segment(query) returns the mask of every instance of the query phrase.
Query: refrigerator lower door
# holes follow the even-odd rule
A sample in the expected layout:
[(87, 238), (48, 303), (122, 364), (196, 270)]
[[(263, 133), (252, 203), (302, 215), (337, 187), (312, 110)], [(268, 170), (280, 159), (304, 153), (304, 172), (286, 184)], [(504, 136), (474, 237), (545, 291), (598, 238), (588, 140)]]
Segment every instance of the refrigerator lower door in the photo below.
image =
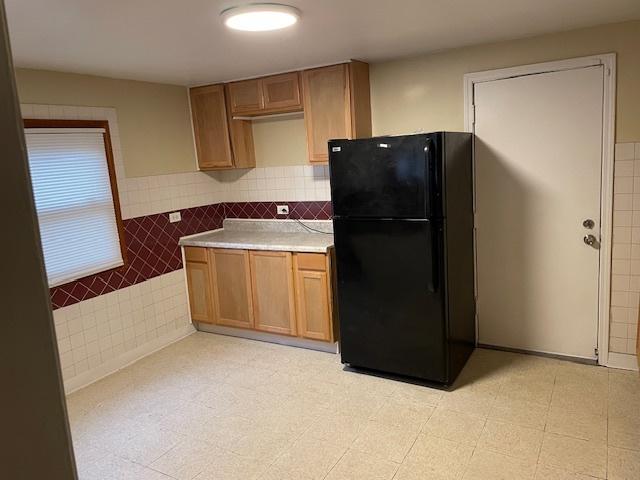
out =
[(447, 372), (443, 284), (444, 276), (443, 228), (441, 221), (434, 223), (429, 220), (404, 220), (334, 219), (334, 231), (337, 265), (338, 286), (337, 290), (340, 324), (342, 361), (355, 367), (361, 367), (438, 382), (447, 382)]

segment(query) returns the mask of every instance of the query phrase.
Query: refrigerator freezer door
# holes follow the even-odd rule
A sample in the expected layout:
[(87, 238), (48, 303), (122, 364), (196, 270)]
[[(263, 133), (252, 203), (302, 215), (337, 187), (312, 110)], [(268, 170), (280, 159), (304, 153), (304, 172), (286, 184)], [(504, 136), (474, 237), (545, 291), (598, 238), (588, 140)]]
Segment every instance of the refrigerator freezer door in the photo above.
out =
[(425, 220), (358, 220), (334, 219), (336, 249), (342, 362), (350, 365), (440, 382), (447, 382), (443, 280), (444, 271), (442, 223)]
[(440, 191), (436, 166), (438, 135), (423, 135), (395, 137), (381, 137), (369, 139), (331, 141), (329, 145), (330, 153), (330, 173), (333, 214), (338, 217), (359, 218), (427, 218), (431, 216)]

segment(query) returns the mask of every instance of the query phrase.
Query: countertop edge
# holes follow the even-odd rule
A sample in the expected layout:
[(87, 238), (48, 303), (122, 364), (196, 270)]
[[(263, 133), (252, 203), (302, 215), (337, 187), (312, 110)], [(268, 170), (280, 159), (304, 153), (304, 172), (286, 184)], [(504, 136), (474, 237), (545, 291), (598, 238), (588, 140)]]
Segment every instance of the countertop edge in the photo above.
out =
[(287, 245), (272, 245), (248, 243), (220, 242), (210, 241), (185, 240), (180, 242), (180, 246), (184, 247), (187, 246), (207, 248), (239, 249), (246, 250), (280, 251), (296, 252), (301, 253), (326, 253), (334, 246), (320, 247)]
[(195, 241), (194, 238), (204, 235), (209, 234), (216, 232), (222, 231), (225, 229), (223, 228), (217, 228), (219, 229), (215, 229), (201, 232), (180, 237), (178, 243), (179, 246), (192, 246), (191, 243), (185, 243), (187, 242), (191, 242)]
[[(304, 253), (327, 253), (333, 246), (333, 242), (327, 245), (317, 246), (319, 245), (306, 245), (283, 243), (266, 243), (246, 241), (199, 240), (200, 237), (217, 232), (223, 232), (225, 228), (220, 228), (185, 236), (180, 238), (178, 244), (181, 247), (221, 248), (226, 249), (258, 250), (265, 251), (284, 251)], [(256, 232), (260, 234), (265, 232)]]

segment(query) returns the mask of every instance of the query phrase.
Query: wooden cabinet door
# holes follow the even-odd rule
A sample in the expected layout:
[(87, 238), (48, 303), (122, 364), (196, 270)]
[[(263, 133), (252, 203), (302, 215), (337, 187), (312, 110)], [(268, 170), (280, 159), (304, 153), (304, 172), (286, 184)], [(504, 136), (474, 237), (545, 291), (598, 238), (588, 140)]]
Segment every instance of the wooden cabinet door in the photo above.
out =
[(185, 264), (188, 292), (188, 297), (191, 315), (191, 320), (206, 323), (213, 323), (213, 309), (209, 265), (207, 259), (207, 253), (205, 248), (185, 247)]
[(203, 169), (228, 168), (233, 166), (233, 161), (229, 135), (224, 89), (224, 85), (212, 85), (203, 87), (194, 88), (190, 89), (190, 97), (194, 134), (199, 168)]
[(252, 328), (254, 323), (251, 294), (251, 280), (249, 262), (249, 253), (245, 250), (221, 249), (210, 249), (209, 253), (212, 275), (212, 286), (215, 310), (215, 323), (222, 325), (247, 328)]
[[(227, 114), (231, 143), (233, 162), (234, 168), (251, 168), (255, 167), (255, 150), (254, 146), (252, 125), (251, 121), (245, 120), (234, 119), (231, 110), (230, 102), (227, 102)], [(230, 98), (228, 83), (225, 88), (226, 98)]]
[(370, 92), (369, 69), (369, 65), (364, 62), (352, 60), (349, 64), (349, 83), (351, 118), (351, 132), (352, 138), (364, 138), (371, 137), (372, 133)]
[(296, 295), (299, 336), (311, 339), (325, 341), (333, 341), (333, 334), (330, 299), (331, 295), (326, 268), (326, 255), (313, 254), (315, 255), (295, 255), (294, 260), (294, 266), (296, 278)]
[(640, 322), (638, 323), (637, 332), (636, 348), (636, 352), (638, 364), (639, 368), (640, 366)]
[(351, 126), (350, 101), (348, 71), (348, 64), (337, 65), (302, 71), (303, 87), (304, 113), (307, 136), (307, 141), (310, 163), (328, 163), (328, 139), (352, 138)]
[(265, 111), (293, 111), (302, 109), (300, 90), (299, 73), (294, 72), (262, 78), (262, 83)]
[(296, 325), (295, 302), (292, 257), (291, 252), (250, 251), (252, 291), (255, 323), (255, 329), (279, 334), (296, 335)]
[(264, 103), (262, 87), (262, 79), (252, 79), (243, 81), (228, 83), (230, 107), (232, 114), (240, 114), (259, 113), (264, 107)]

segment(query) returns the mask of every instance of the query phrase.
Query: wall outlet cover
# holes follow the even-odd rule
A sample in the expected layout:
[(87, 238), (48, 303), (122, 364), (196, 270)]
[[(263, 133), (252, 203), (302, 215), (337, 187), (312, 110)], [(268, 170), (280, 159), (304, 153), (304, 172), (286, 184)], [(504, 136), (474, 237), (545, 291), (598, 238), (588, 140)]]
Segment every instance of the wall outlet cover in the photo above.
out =
[(169, 213), (169, 219), (170, 223), (173, 223), (181, 221), (181, 215), (180, 211), (176, 211), (178, 212), (173, 212)]
[(287, 205), (277, 205), (277, 215), (288, 215), (289, 213), (289, 206)]

